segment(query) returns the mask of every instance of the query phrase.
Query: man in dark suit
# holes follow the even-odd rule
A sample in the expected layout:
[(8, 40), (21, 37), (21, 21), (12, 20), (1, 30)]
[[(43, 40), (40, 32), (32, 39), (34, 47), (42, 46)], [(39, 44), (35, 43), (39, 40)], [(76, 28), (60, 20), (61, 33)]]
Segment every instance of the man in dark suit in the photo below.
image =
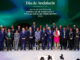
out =
[(37, 28), (36, 23), (37, 22), (33, 22), (32, 29), (34, 31), (36, 31)]
[(48, 38), (48, 31), (49, 33), (48, 27), (49, 27), (47, 23), (46, 26), (46, 31), (45, 29), (46, 33), (47, 36), (45, 38), (45, 45), (47, 48), (48, 40), (47, 42)]
[(45, 32), (45, 28), (43, 28), (43, 30), (41, 32), (41, 39), (42, 49), (45, 50), (45, 45), (46, 47), (45, 43), (45, 39), (47, 35), (46, 30)]
[[(32, 30), (34, 33), (34, 35), (37, 28), (36, 23), (37, 22), (33, 22), (32, 29)], [(35, 46), (35, 37), (33, 37), (33, 46)]]
[(29, 42), (28, 35), (28, 31), (29, 29), (27, 25), (25, 29), (26, 31), (26, 37), (27, 35), (26, 40), (26, 47), (28, 47)]
[(2, 28), (0, 32), (0, 50), (1, 52), (4, 48), (4, 29)]
[(32, 31), (32, 27), (29, 27), (28, 35), (29, 43), (29, 50), (33, 50), (33, 42), (34, 32)]
[[(56, 27), (54, 22), (51, 28), (53, 31), (53, 33)], [(54, 46), (54, 34), (52, 38), (53, 39), (52, 42), (52, 46)]]
[(3, 27), (4, 26), (0, 25), (0, 32), (1, 30)]
[(17, 29), (20, 34), (21, 31), (21, 26), (18, 26)]
[(62, 49), (62, 43), (63, 45), (62, 36), (61, 38), (63, 30), (61, 24), (59, 27), (60, 34), (59, 38), (60, 42), (61, 51)]
[[(75, 45), (75, 39), (76, 27), (77, 29), (76, 25), (73, 25), (73, 46), (76, 46)], [(74, 48), (76, 47), (72, 47)]]
[(47, 31), (48, 36), (46, 37), (48, 37), (47, 42), (47, 47), (49, 50), (49, 44), (51, 49), (52, 49), (53, 45), (52, 47), (52, 42), (53, 32), (49, 26), (48, 28), (48, 33)]
[(75, 41), (75, 50), (79, 50), (79, 46), (80, 38), (80, 33), (78, 28), (76, 28), (75, 38), (74, 43)]
[(69, 23), (66, 28), (67, 32), (67, 37), (68, 47), (69, 49), (69, 34), (70, 28)]
[(6, 44), (7, 50), (12, 50), (12, 43), (11, 45), (12, 38), (12, 34), (9, 28), (8, 31), (5, 36), (6, 36)]
[(69, 43), (68, 47), (70, 51), (71, 50), (73, 49), (73, 32), (72, 28), (70, 28), (69, 37), (69, 42), (68, 45)]
[(13, 46), (14, 34), (15, 30), (13, 25), (12, 24), (11, 29), (12, 38), (11, 42), (12, 48)]
[(26, 36), (27, 38), (25, 28), (22, 28), (22, 30), (20, 34), (21, 46), (21, 50), (24, 50), (22, 49), (26, 50)]
[[(75, 42), (75, 38), (76, 28), (77, 28), (76, 25), (73, 25), (73, 44), (75, 47), (75, 43), (74, 40)], [(75, 48), (74, 46), (73, 48)]]
[(51, 28), (53, 31), (54, 31), (56, 27), (54, 22)]
[(62, 36), (62, 43), (63, 41), (62, 45), (66, 51), (67, 45), (67, 31), (65, 27), (63, 27)]

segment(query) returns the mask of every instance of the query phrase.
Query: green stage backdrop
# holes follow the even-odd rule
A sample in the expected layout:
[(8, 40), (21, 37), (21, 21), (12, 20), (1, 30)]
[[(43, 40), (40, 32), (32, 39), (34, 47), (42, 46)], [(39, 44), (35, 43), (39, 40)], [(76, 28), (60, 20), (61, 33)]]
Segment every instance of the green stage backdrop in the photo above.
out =
[(66, 26), (68, 24), (71, 26), (75, 24), (79, 27), (80, 25), (80, 0), (0, 0), (0, 25), (6, 26), (9, 27), (12, 25), (16, 26), (19, 25), (23, 26), (27, 25), (30, 26), (34, 20), (37, 24), (37, 26), (41, 25), (45, 26), (45, 24), (49, 24), (50, 27), (54, 21), (55, 22), (57, 27), (59, 25)]

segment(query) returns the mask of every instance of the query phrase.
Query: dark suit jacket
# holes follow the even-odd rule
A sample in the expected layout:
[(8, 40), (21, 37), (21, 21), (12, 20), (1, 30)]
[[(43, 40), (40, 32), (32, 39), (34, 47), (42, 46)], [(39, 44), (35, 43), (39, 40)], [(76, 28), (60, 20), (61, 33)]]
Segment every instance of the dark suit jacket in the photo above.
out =
[(36, 25), (34, 29), (34, 26), (32, 24), (32, 31), (36, 31), (37, 27)]
[(11, 33), (10, 37), (8, 37), (8, 33), (7, 31), (5, 36), (8, 41), (8, 39), (11, 40), (13, 36), (11, 32), (9, 33)]
[(53, 26), (50, 28), (54, 31), (56, 27), (57, 26), (53, 27)]
[(60, 30), (59, 28), (60, 34), (60, 38), (62, 35), (63, 31), (62, 27)]
[[(64, 31), (63, 29), (61, 36), (62, 39), (64, 39)], [(65, 39), (67, 39), (68, 33), (67, 35), (67, 30), (65, 30)]]
[(4, 31), (3, 34), (0, 30), (0, 41), (4, 41)]
[(32, 36), (34, 39), (34, 32), (32, 30), (30, 35), (30, 31), (26, 32), (28, 33), (28, 37), (30, 39), (29, 37)]
[(27, 36), (26, 35), (26, 31), (23, 33), (21, 30), (20, 36), (20, 40), (22, 40), (22, 38), (25, 38), (25, 41)]
[(47, 33), (48, 32), (44, 31), (45, 32), (41, 31), (41, 39), (44, 38), (45, 39), (47, 35)]
[(51, 37), (52, 39), (53, 35), (53, 31), (51, 29), (51, 34), (48, 30), (48, 38)]

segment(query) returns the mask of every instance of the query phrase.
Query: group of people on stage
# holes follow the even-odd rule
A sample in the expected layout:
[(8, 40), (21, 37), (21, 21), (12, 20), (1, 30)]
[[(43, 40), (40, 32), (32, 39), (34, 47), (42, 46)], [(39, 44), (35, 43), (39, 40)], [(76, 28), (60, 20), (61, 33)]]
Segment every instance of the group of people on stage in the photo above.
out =
[(69, 48), (70, 50), (74, 49), (75, 50), (79, 50), (80, 33), (79, 29), (75, 26), (77, 25), (73, 25), (73, 28), (70, 28), (68, 24), (66, 27), (61, 27), (63, 26), (59, 25), (59, 28), (55, 26), (55, 23), (53, 23), (52, 27), (49, 27), (47, 23), (45, 28), (44, 26), (43, 29), (41, 24), (39, 27), (37, 27), (36, 22), (33, 22), (32, 26), (28, 27), (27, 25), (26, 28), (24, 27), (21, 28), (21, 26), (18, 26), (17, 29), (14, 29), (14, 25), (13, 27), (12, 25), (10, 29), (2, 26), (1, 24), (0, 29), (0, 51), (5, 50), (3, 49), (12, 50), (12, 49), (19, 50), (17, 49), (23, 50), (30, 49), (28, 50), (33, 50), (33, 49), (35, 46), (37, 50), (41, 49), (45, 50), (46, 49), (54, 49), (52, 48), (58, 49), (62, 49), (60, 50), (64, 49), (65, 49), (65, 50)]

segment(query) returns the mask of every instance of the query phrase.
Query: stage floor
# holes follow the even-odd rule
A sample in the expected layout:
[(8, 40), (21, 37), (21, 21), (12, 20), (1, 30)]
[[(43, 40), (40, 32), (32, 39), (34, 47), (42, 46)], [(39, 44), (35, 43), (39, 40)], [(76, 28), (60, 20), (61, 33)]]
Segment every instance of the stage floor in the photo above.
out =
[(23, 51), (25, 50), (22, 51), (18, 50), (20, 51), (16, 51), (12, 50), (13, 51), (1, 51), (0, 54), (0, 60), (39, 60), (39, 59), (41, 56), (46, 58), (44, 59), (46, 60), (48, 59), (46, 59), (48, 55), (51, 55), (53, 58), (53, 60), (60, 60), (60, 58), (59, 58), (62, 53), (64, 56), (64, 60), (77, 60), (75, 59), (80, 58), (80, 51), (76, 51), (62, 50), (37, 50), (39, 51), (33, 50), (28, 51), (30, 50)]

